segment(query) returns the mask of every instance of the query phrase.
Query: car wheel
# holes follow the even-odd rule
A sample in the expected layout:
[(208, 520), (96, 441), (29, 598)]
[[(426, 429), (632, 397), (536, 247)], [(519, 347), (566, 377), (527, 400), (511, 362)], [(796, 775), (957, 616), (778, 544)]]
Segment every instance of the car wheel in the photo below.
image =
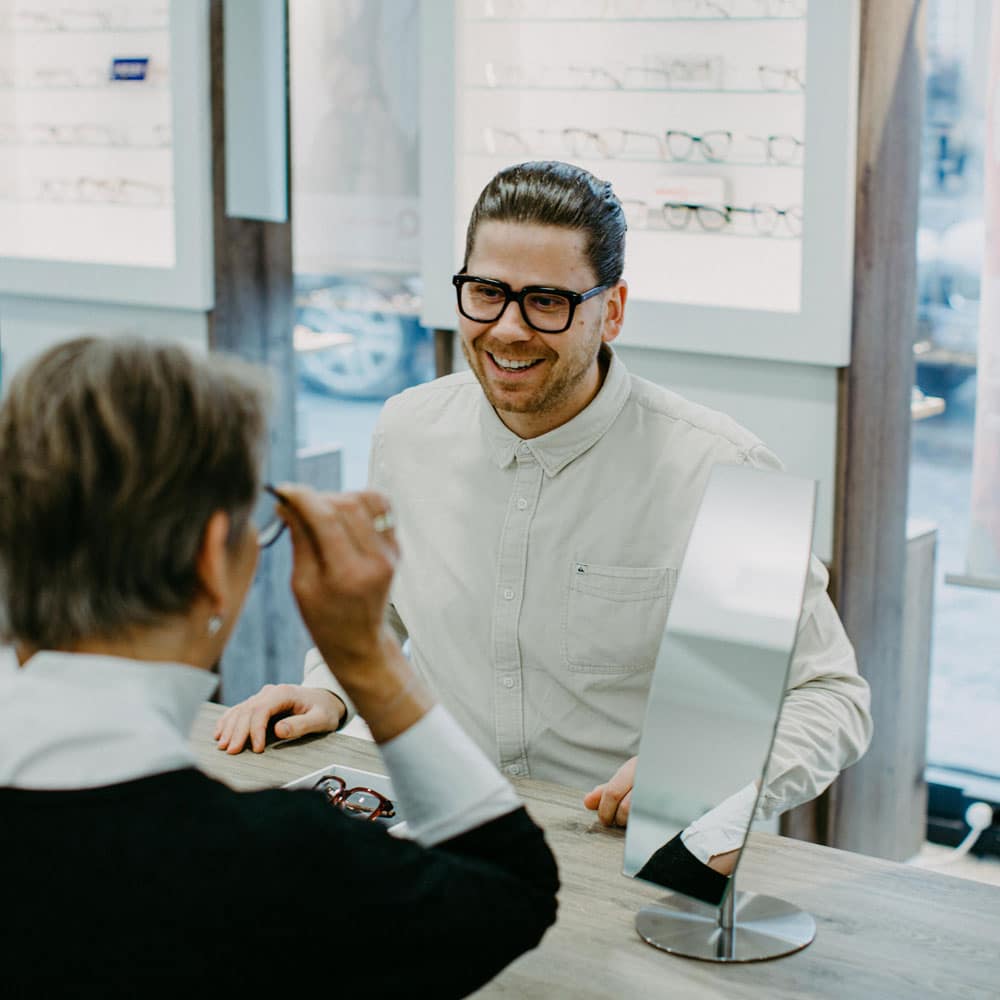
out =
[(925, 366), (917, 365), (916, 374), (916, 385), (925, 395), (941, 398), (946, 400), (974, 373), (966, 369), (952, 368), (944, 366)]

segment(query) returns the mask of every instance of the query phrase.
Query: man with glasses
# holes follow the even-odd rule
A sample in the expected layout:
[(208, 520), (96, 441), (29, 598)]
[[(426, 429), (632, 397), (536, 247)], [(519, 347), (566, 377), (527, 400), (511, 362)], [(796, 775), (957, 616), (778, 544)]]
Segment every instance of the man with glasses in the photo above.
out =
[[(411, 660), (456, 717), (507, 774), (549, 780), (588, 791), (583, 802), (607, 824), (626, 823), (648, 691), (678, 569), (710, 470), (716, 463), (744, 463), (779, 470), (780, 462), (754, 435), (728, 418), (629, 373), (610, 346), (622, 330), (628, 293), (623, 274), (626, 222), (611, 186), (578, 167), (556, 162), (532, 162), (504, 169), (487, 184), (471, 214), (462, 268), (454, 277), (460, 341), (469, 369), (405, 391), (387, 402), (372, 439), (370, 484), (392, 497), (403, 555), (391, 594), (390, 623), (408, 640)], [(870, 739), (869, 688), (858, 673), (854, 652), (825, 590), (827, 573), (813, 557), (789, 688), (758, 815), (768, 816), (815, 797), (864, 752)], [(230, 711), (239, 736), (229, 747), (263, 749), (267, 719), (279, 712), (292, 712), (275, 730), (283, 738), (344, 725), (354, 709), (316, 653), (307, 655), (305, 685), (271, 686)], [(724, 872), (733, 859), (728, 842), (699, 858)]]

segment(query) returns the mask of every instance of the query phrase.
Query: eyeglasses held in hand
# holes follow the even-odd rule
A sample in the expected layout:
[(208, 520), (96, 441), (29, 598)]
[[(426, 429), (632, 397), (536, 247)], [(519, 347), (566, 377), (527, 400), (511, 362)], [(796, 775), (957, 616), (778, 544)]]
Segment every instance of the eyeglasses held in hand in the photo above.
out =
[(571, 326), (577, 305), (607, 289), (608, 285), (599, 285), (584, 292), (541, 286), (526, 286), (517, 293), (506, 283), (499, 280), (458, 273), (453, 276), (452, 281), (456, 288), (459, 312), (472, 322), (489, 323), (498, 321), (511, 301), (516, 301), (526, 325), (537, 331), (545, 333), (562, 333)]
[(359, 787), (348, 788), (343, 778), (334, 774), (328, 774), (320, 778), (313, 787), (324, 793), (329, 802), (351, 816), (368, 821), (395, 817), (395, 807), (393, 801), (371, 788)]
[(284, 502), (284, 497), (270, 484), (263, 484), (257, 503), (251, 516), (251, 522), (257, 534), (258, 546), (262, 550), (271, 546), (277, 541), (287, 526), (285, 521), (278, 516), (274, 501)]

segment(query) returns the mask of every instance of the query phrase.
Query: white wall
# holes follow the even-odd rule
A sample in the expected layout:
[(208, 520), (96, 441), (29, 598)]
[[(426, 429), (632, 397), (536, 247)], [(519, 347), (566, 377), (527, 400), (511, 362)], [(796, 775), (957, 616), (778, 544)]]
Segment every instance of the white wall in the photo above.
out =
[(13, 372), (33, 356), (60, 341), (83, 334), (113, 335), (126, 334), (169, 338), (206, 351), (208, 346), (208, 314), (199, 310), (181, 310), (114, 305), (105, 303), (19, 297), (15, 296), (0, 296), (0, 361), (2, 365), (2, 385), (6, 385)]
[(631, 371), (697, 402), (725, 412), (754, 433), (782, 459), (788, 472), (818, 480), (818, 492), (814, 552), (827, 564), (832, 558), (837, 419), (837, 368), (734, 358), (629, 347), (627, 326), (614, 348)]

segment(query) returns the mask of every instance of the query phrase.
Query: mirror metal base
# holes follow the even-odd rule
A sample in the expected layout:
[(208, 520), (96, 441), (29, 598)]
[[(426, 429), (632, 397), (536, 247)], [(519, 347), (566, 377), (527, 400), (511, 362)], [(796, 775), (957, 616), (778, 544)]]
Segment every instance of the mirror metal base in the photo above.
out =
[(641, 909), (637, 915), (635, 925), (640, 937), (652, 946), (673, 954), (713, 962), (753, 962), (781, 957), (805, 948), (815, 937), (816, 925), (811, 915), (780, 899), (750, 892), (736, 891), (734, 904), (735, 918), (733, 927), (728, 931), (719, 925), (719, 909), (686, 896), (676, 894)]

